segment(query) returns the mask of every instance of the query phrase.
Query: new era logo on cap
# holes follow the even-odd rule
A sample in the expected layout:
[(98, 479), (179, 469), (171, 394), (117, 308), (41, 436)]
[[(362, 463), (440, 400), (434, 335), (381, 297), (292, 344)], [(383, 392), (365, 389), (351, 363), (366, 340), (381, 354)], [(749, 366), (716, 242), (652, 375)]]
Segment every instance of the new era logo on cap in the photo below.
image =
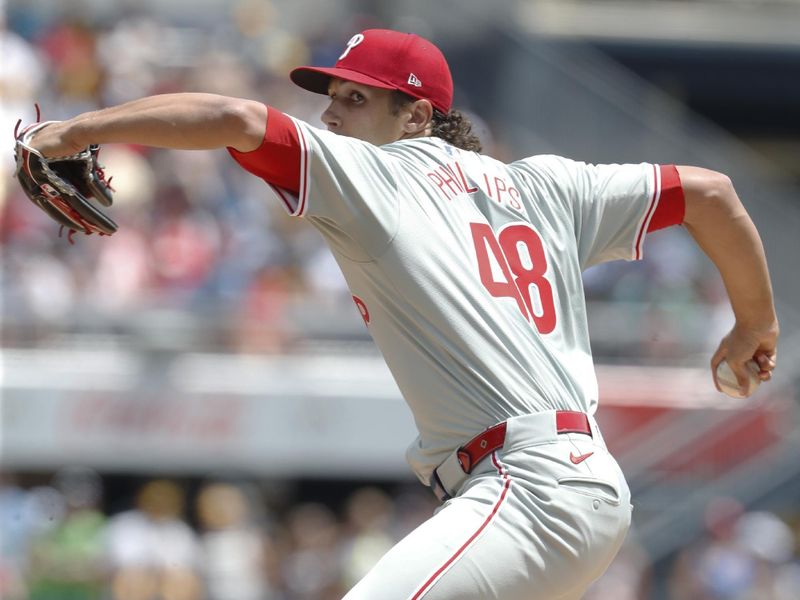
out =
[(293, 70), (290, 75), (292, 81), (301, 87), (317, 93), (327, 94), (329, 81), (332, 77), (381, 88), (401, 91), (414, 98), (429, 100), (435, 109), (447, 114), (451, 109), (453, 90), (452, 78), (447, 62), (440, 50), (428, 40), (414, 34), (382, 29), (368, 29), (350, 38), (334, 67), (301, 67)]

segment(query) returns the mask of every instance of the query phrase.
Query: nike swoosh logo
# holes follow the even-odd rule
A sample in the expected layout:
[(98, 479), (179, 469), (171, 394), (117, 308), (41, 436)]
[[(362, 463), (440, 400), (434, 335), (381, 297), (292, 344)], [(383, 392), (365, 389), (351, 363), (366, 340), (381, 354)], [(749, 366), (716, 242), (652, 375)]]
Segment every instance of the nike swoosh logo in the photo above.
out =
[(585, 454), (575, 456), (571, 451), (570, 455), (570, 459), (573, 464), (580, 464), (594, 454), (594, 452), (589, 452)]

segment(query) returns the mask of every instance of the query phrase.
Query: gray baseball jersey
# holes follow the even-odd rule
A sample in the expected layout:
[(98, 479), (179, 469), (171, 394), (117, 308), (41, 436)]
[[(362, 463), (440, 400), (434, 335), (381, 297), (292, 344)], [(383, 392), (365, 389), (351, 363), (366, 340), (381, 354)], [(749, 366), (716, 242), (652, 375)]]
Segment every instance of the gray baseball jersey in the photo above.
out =
[(506, 164), (487, 156), (460, 150), (435, 137), (403, 140), (379, 147), (319, 129), (270, 108), (267, 132), (261, 148), (249, 153), (230, 152), (242, 166), (271, 184), (291, 214), (305, 218), (322, 233), (341, 268), (355, 302), (413, 414), (420, 435), (408, 449), (407, 458), (422, 482), (428, 483), (432, 470), (463, 442), (489, 426), (515, 416), (551, 410), (571, 410), (594, 414), (598, 400), (598, 389), (592, 361), (581, 273), (586, 267), (612, 259), (640, 259), (646, 231), (680, 221), (683, 206), (669, 200), (681, 186), (674, 167), (648, 164), (592, 165), (550, 155), (534, 156)]

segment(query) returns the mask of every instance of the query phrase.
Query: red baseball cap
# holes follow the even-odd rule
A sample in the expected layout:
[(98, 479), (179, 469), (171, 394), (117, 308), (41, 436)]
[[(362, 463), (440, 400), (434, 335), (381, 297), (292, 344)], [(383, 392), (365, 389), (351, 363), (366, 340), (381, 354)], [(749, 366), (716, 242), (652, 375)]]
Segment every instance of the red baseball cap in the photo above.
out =
[(304, 66), (290, 72), (290, 79), (299, 86), (313, 92), (327, 95), (329, 82), (332, 77), (380, 88), (401, 91), (415, 98), (429, 100), (434, 108), (446, 114), (450, 111), (453, 93), (453, 83), (448, 64), (443, 54), (434, 44), (418, 35), (383, 29), (370, 29), (354, 35), (349, 41), (334, 67), (328, 68)]

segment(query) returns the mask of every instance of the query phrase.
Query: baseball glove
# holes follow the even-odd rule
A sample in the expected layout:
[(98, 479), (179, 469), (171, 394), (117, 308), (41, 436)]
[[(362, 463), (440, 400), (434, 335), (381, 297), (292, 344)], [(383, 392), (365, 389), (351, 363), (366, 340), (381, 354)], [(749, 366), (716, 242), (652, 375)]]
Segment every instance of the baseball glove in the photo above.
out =
[(112, 205), (112, 190), (97, 159), (99, 146), (93, 145), (72, 156), (47, 158), (29, 145), (29, 141), (35, 132), (52, 122), (43, 122), (30, 125), (18, 132), (19, 122), (14, 132), (15, 140), (16, 176), (23, 190), (32, 202), (63, 227), (68, 228), (70, 237), (76, 231), (89, 235), (95, 233), (102, 235), (112, 235), (117, 229), (117, 225), (96, 207), (93, 201), (107, 207)]

